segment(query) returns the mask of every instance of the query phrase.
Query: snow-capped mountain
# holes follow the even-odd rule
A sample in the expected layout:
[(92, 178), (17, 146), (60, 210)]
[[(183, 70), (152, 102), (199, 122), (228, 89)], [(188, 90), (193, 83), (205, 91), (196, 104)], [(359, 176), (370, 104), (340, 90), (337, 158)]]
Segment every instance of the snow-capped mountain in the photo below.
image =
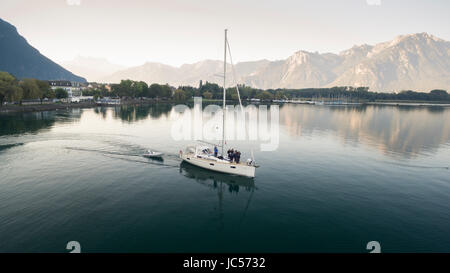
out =
[[(238, 82), (258, 88), (296, 88), (344, 86), (368, 86), (373, 91), (388, 92), (406, 90), (429, 91), (433, 89), (445, 89), (450, 90), (450, 43), (426, 33), (398, 36), (394, 40), (377, 44), (373, 46), (367, 45), (355, 46), (338, 54), (328, 53), (321, 54), (316, 52), (299, 51), (284, 60), (272, 61), (264, 60), (252, 62), (242, 62), (235, 65)], [(142, 80), (151, 83), (168, 83), (175, 86), (182, 85), (197, 85), (200, 80), (221, 83), (221, 78), (216, 76), (223, 72), (222, 61), (207, 60), (201, 62), (174, 67), (156, 63), (147, 63), (141, 66), (119, 71), (102, 79), (107, 82), (118, 82), (122, 79)], [(231, 72), (228, 78), (232, 84)]]

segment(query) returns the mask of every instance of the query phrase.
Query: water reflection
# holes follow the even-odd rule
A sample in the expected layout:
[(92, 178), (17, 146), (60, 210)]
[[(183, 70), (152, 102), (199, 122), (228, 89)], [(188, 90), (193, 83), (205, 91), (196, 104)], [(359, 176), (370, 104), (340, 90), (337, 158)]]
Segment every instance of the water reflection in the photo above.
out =
[(385, 154), (394, 153), (409, 157), (424, 153), (435, 152), (439, 146), (450, 142), (450, 109), (443, 107), (413, 107), (371, 106), (325, 107), (302, 105), (284, 105), (280, 111), (280, 121), (289, 135), (296, 136), (311, 135), (318, 132), (327, 132), (331, 131), (346, 143), (363, 143), (375, 147)]
[[(384, 106), (318, 106), (285, 104), (280, 107), (280, 123), (288, 134), (295, 137), (332, 132), (344, 143), (353, 145), (362, 143), (373, 147), (388, 155), (400, 155), (406, 157), (413, 157), (425, 153), (434, 153), (442, 145), (450, 142), (450, 108), (446, 107)], [(158, 119), (170, 115), (173, 105), (169, 104), (153, 104), (140, 106), (123, 106), (114, 108), (113, 117), (122, 121), (133, 122), (149, 118)], [(96, 112), (106, 117), (104, 107), (96, 110)]]
[[(450, 108), (446, 107), (379, 106), (319, 106), (286, 104), (280, 106), (280, 117), (281, 133), (287, 133), (290, 137), (315, 136), (322, 134), (328, 134), (344, 143), (353, 145), (362, 144), (374, 147), (384, 154), (411, 157), (426, 153), (435, 153), (441, 145), (450, 144)], [(0, 136), (7, 135), (17, 135), (29, 133), (37, 133), (41, 131), (50, 129), (57, 123), (69, 123), (78, 122), (85, 111), (99, 115), (106, 120), (111, 112), (112, 118), (130, 123), (148, 119), (168, 119), (172, 111), (174, 105), (167, 103), (135, 106), (131, 105), (124, 105), (117, 107), (97, 107), (92, 110), (74, 109), (55, 111), (28, 113), (4, 114), (0, 115)]]
[(9, 135), (18, 135), (30, 133), (35, 134), (40, 132), (43, 130), (47, 130), (53, 127), (56, 122), (61, 123), (67, 123), (79, 120), (82, 114), (82, 109), (72, 109), (68, 111), (48, 111), (28, 113), (23, 113), (1, 114), (0, 117), (0, 136)]
[(4, 151), (5, 150), (13, 148), (19, 146), (24, 145), (24, 143), (13, 143), (15, 144), (10, 144), (0, 145), (0, 152)]
[(98, 108), (94, 108), (94, 113), (98, 114), (99, 115), (104, 119), (108, 118), (107, 117), (108, 108), (106, 107), (96, 107)]
[(215, 210), (218, 215), (219, 223), (219, 231), (225, 228), (224, 218), (224, 209), (223, 205), (224, 197), (224, 192), (228, 192), (230, 194), (238, 194), (242, 190), (249, 192), (247, 199), (246, 197), (245, 205), (240, 213), (239, 222), (238, 226), (240, 226), (245, 218), (249, 209), (254, 192), (256, 188), (255, 186), (254, 179), (250, 178), (214, 172), (197, 167), (183, 161), (180, 165), (180, 173), (186, 177), (193, 180), (202, 185), (214, 189), (217, 193), (218, 203), (214, 210)]
[[(129, 122), (133, 122), (147, 119), (149, 117), (156, 119), (160, 118), (164, 116), (167, 117), (172, 108), (171, 104), (164, 103), (162, 104), (152, 104), (151, 106), (147, 105), (141, 105), (137, 106), (129, 105), (123, 105), (119, 107), (114, 108), (113, 117), (120, 120)], [(101, 109), (95, 112), (101, 114), (105, 118), (107, 114), (103, 112), (104, 107)]]

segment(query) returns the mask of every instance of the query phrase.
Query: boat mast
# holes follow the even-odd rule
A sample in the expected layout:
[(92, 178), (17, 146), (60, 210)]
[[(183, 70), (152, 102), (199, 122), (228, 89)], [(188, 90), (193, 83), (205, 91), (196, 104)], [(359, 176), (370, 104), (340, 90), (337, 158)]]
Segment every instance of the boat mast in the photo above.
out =
[(223, 126), (222, 145), (222, 156), (224, 156), (224, 148), (225, 130), (225, 125), (226, 97), (226, 61), (227, 37), (227, 29), (225, 29), (225, 34), (224, 53), (224, 71), (223, 80), (224, 78), (223, 87)]

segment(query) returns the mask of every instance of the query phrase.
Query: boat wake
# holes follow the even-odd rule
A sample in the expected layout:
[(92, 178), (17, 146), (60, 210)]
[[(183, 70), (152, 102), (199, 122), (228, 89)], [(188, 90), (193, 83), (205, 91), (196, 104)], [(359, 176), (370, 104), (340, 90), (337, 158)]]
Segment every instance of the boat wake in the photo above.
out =
[(111, 158), (122, 160), (130, 162), (140, 163), (145, 164), (150, 164), (158, 166), (165, 168), (179, 168), (179, 164), (175, 165), (176, 164), (168, 164), (163, 162), (165, 161), (161, 160), (153, 159), (150, 158), (147, 160), (135, 158), (120, 157), (120, 156), (104, 154), (104, 156)]
[(450, 170), (450, 166), (432, 166), (418, 165), (410, 164), (398, 163), (392, 162), (391, 164), (404, 167), (416, 168), (427, 169), (441, 169)]
[[(162, 158), (159, 159), (155, 158), (144, 158), (142, 155), (146, 149), (142, 148), (138, 149), (139, 150), (134, 149), (130, 152), (113, 151), (106, 149), (92, 149), (76, 147), (65, 147), (65, 149), (69, 150), (87, 152), (97, 153), (107, 157), (126, 161), (139, 163), (146, 164), (150, 164), (163, 167), (174, 167), (179, 168), (179, 158), (174, 154), (167, 154)], [(173, 164), (163, 162), (165, 158), (178, 161)]]

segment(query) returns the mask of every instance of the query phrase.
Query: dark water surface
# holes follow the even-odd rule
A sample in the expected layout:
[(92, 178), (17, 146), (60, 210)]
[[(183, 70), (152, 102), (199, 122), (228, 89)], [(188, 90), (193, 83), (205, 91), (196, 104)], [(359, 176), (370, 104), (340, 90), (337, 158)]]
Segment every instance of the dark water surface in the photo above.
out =
[[(255, 180), (214, 173), (181, 163), (176, 155), (188, 142), (175, 142), (171, 136), (173, 110), (171, 105), (148, 106), (65, 110), (48, 112), (0, 115), (0, 252), (67, 252), (66, 245), (68, 241), (79, 241), (83, 252), (367, 252), (366, 245), (368, 241), (379, 241), (383, 252), (450, 252), (450, 115), (450, 108), (373, 106), (334, 107), (302, 105), (285, 105), (280, 108), (280, 145), (276, 152), (260, 152), (255, 144), (246, 146), (255, 148), (255, 158), (260, 165)], [(141, 156), (149, 147), (167, 153), (162, 161), (146, 159)]]

